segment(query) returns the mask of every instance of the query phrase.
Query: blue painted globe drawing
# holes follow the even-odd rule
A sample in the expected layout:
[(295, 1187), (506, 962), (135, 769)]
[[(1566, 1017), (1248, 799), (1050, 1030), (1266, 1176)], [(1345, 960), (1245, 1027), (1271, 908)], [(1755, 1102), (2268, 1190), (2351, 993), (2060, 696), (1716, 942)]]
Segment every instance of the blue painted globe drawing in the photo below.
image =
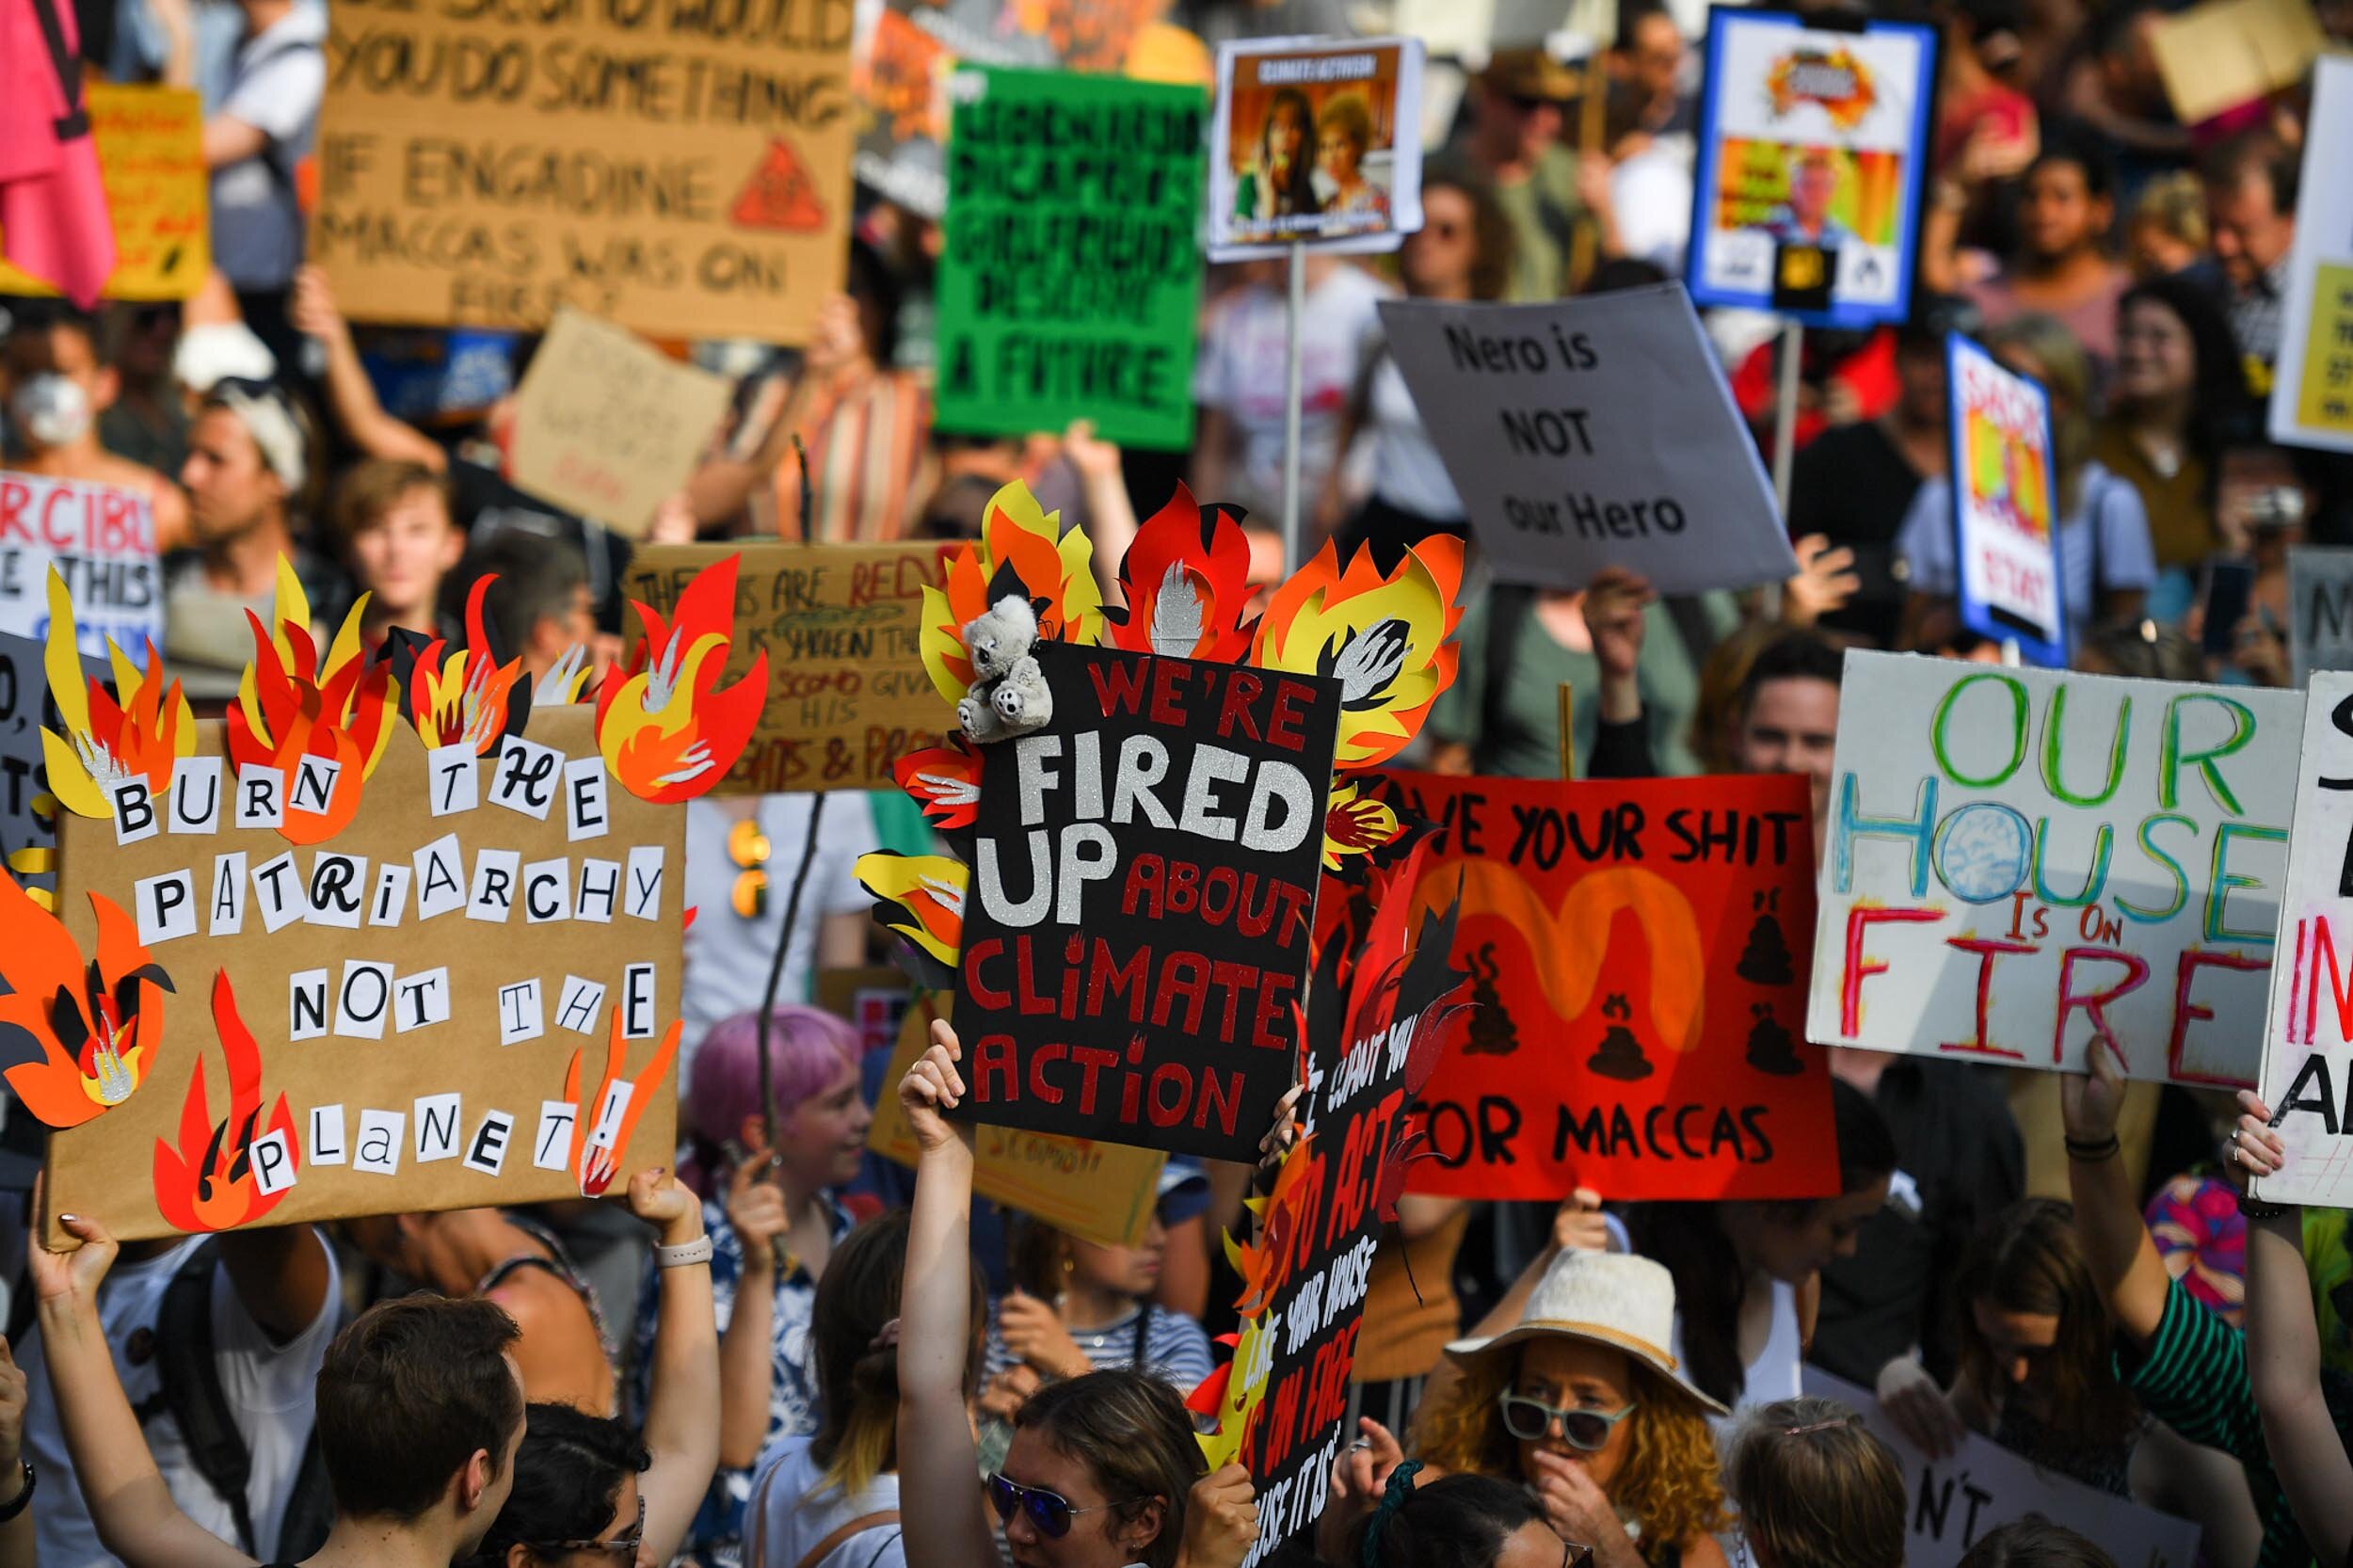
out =
[(1965, 805), (1947, 817), (1938, 831), (1934, 860), (1942, 882), (1954, 895), (1970, 904), (1986, 904), (2007, 897), (2025, 882), (2033, 844), (2032, 829), (2021, 813), (2000, 803), (1980, 801)]

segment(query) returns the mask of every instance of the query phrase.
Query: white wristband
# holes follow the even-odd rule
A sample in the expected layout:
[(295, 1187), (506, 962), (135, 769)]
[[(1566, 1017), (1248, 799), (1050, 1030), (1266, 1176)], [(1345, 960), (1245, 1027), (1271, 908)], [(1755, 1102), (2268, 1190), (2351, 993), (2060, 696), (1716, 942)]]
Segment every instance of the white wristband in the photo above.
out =
[(657, 1245), (653, 1250), (658, 1266), (664, 1269), (709, 1263), (713, 1255), (713, 1244), (707, 1234), (688, 1242), (676, 1245)]

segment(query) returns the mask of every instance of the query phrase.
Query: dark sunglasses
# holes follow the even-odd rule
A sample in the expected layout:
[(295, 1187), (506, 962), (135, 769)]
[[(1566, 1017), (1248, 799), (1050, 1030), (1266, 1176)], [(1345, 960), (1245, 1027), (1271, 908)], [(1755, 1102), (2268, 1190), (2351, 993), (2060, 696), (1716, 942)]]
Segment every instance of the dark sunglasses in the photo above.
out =
[[(1066, 1499), (1052, 1491), (1024, 1486), (998, 1473), (987, 1478), (986, 1485), (991, 1503), (1001, 1524), (1010, 1525), (1017, 1512), (1026, 1512), (1032, 1525), (1047, 1538), (1058, 1540), (1066, 1536), (1076, 1516), (1125, 1505), (1116, 1501), (1075, 1509)], [(1133, 1497), (1127, 1502), (1143, 1500)]]
[(1595, 1453), (1607, 1445), (1611, 1430), (1638, 1408), (1633, 1402), (1612, 1414), (1585, 1409), (1555, 1407), (1543, 1400), (1506, 1390), (1497, 1397), (1505, 1428), (1513, 1437), (1527, 1441), (1540, 1441), (1547, 1436), (1553, 1424), (1558, 1421), (1564, 1439), (1575, 1448)]
[(645, 1501), (642, 1494), (637, 1500), (636, 1518), (632, 1529), (623, 1536), (611, 1539), (574, 1540), (537, 1544), (533, 1548), (537, 1555), (558, 1558), (577, 1553), (594, 1553), (622, 1563), (633, 1563), (644, 1539)]

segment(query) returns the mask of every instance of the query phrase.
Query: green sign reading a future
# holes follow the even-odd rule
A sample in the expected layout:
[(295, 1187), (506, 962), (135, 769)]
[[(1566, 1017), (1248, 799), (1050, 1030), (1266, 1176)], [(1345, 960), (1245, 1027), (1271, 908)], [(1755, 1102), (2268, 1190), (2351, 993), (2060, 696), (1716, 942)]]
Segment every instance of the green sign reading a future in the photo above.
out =
[(991, 436), (1060, 431), (1075, 419), (1093, 419), (1102, 439), (1126, 445), (1183, 449), (1193, 440), (1191, 383), (1200, 276), (1197, 228), (1203, 208), (1205, 94), (1199, 89), (1100, 75), (970, 68), (953, 77), (943, 255), (937, 271), (938, 428)]

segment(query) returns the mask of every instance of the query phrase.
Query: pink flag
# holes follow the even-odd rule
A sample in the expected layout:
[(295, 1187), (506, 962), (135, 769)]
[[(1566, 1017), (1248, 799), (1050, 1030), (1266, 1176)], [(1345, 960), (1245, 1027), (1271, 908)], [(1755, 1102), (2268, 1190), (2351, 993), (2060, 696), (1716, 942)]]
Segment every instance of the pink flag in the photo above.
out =
[(77, 21), (68, 0), (0, 0), (0, 252), (17, 267), (54, 285), (85, 309), (94, 305), (118, 259), (114, 235), (82, 95)]

